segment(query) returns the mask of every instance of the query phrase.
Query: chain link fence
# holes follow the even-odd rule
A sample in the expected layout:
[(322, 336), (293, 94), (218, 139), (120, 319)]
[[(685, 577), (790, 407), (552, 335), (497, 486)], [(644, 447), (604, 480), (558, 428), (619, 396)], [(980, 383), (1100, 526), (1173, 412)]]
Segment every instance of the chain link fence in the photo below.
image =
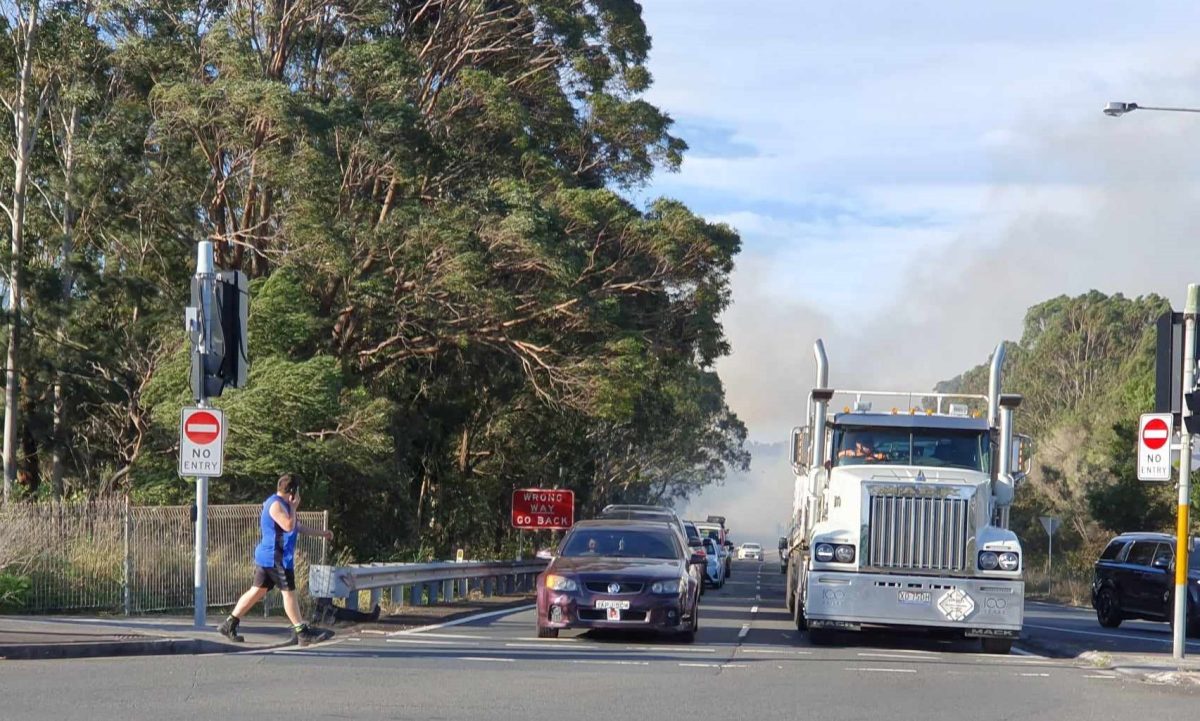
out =
[[(36, 613), (85, 610), (131, 614), (192, 608), (194, 588), (194, 526), (192, 506), (131, 506), (123, 499), (80, 502), (13, 503), (0, 508), (0, 573), (27, 579), (28, 587), (13, 610)], [(253, 549), (259, 541), (260, 505), (214, 505), (209, 507), (208, 598), (209, 607), (231, 606), (249, 586), (254, 573)], [(306, 593), (309, 563), (327, 564), (328, 543), (320, 537), (300, 536), (296, 551), (297, 588)], [(328, 512), (300, 511), (298, 520), (307, 527), (328, 528)], [(278, 591), (271, 592), (263, 609), (282, 606)]]

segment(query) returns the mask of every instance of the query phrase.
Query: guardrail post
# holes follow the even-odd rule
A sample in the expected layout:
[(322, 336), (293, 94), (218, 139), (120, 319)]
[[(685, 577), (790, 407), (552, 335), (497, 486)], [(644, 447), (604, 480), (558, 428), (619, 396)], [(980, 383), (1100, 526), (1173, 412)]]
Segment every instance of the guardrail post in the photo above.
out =
[(400, 585), (391, 587), (390, 594), (390, 601), (393, 606), (405, 606), (404, 587)]
[(501, 579), (504, 595), (513, 595), (513, 575), (504, 575)]
[(415, 583), (409, 587), (409, 601), (411, 606), (420, 606), (423, 602), (423, 584)]
[(372, 611), (380, 605), (382, 594), (382, 588), (371, 589), (370, 596), (370, 606), (369, 611)]
[(488, 577), (483, 580), (483, 595), (486, 597), (490, 597), (494, 595), (494, 592), (496, 580), (494, 577)]
[(359, 593), (357, 589), (353, 589), (348, 592), (346, 599), (345, 606), (347, 610), (356, 611), (359, 609)]
[(439, 599), (440, 583), (436, 582), (432, 582), (427, 585), (429, 605), (436, 605)]
[(459, 592), (461, 597), (469, 598), (471, 591), (471, 579), (464, 579), (459, 580)]
[(442, 582), (442, 596), (444, 601), (448, 603), (455, 600), (456, 584), (453, 580), (447, 579)]

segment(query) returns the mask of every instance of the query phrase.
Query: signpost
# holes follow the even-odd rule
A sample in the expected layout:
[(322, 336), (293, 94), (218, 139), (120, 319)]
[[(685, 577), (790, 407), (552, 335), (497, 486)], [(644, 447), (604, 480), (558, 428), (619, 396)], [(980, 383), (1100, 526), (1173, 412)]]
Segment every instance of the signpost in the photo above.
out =
[(1137, 467), (1138, 479), (1142, 481), (1168, 482), (1172, 480), (1172, 470), (1170, 441), (1173, 434), (1173, 416), (1169, 413), (1150, 413), (1141, 415), (1138, 432)]
[(1049, 544), (1047, 571), (1048, 573), (1052, 568), (1052, 559), (1053, 537), (1060, 525), (1060, 519), (1056, 517), (1046, 516), (1040, 516), (1039, 519), (1048, 536)]
[(248, 363), (246, 326), (249, 293), (245, 275), (239, 271), (216, 272), (212, 241), (200, 241), (197, 245), (197, 266), (191, 284), (193, 305), (185, 308), (185, 327), (192, 344), (190, 383), (198, 408), (184, 408), (181, 415), (179, 472), (181, 476), (196, 478), (194, 596), (194, 624), (196, 628), (205, 628), (207, 599), (208, 479), (221, 476), (223, 468), (223, 445), (226, 429), (222, 412), (208, 407), (208, 398), (220, 396), (225, 387), (241, 388), (246, 384)]
[(512, 526), (522, 530), (563, 530), (571, 527), (574, 523), (574, 492), (569, 490), (539, 489), (514, 489), (512, 496)]
[[(1200, 353), (1198, 348), (1197, 315), (1200, 310), (1200, 285), (1189, 284), (1184, 313), (1168, 313), (1159, 319), (1156, 370), (1156, 409), (1159, 413), (1143, 415), (1139, 425), (1138, 448), (1138, 476), (1140, 480), (1170, 481), (1173, 452), (1178, 449), (1179, 469), (1173, 628), (1173, 657), (1181, 661), (1185, 656), (1190, 524), (1190, 475), (1194, 463), (1192, 435), (1200, 432), (1200, 395), (1197, 388), (1197, 357)], [(1181, 421), (1178, 446), (1171, 443), (1176, 417)]]

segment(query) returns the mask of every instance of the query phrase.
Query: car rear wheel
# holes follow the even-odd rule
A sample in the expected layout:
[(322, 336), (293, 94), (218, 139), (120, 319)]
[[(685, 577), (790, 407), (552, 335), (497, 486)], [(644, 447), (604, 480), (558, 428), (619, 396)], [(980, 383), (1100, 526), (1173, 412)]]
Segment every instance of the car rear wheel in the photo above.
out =
[(1116, 628), (1121, 624), (1123, 617), (1118, 599), (1114, 590), (1110, 588), (1104, 588), (1098, 594), (1096, 600), (1096, 612), (1098, 621), (1101, 626), (1107, 628)]
[(560, 629), (538, 626), (537, 631), (537, 638), (546, 638), (551, 639), (558, 638)]

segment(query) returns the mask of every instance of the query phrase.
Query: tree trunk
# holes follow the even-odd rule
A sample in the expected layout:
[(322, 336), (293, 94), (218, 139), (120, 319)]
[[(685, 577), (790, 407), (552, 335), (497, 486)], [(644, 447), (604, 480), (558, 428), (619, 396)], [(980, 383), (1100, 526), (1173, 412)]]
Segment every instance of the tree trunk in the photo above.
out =
[[(16, 476), (17, 428), (19, 405), (20, 376), (18, 367), (21, 348), (22, 305), (24, 289), (23, 284), (23, 247), (25, 215), (34, 136), (44, 105), (45, 96), (35, 101), (31, 96), (32, 69), (35, 61), (36, 38), (39, 21), (39, 1), (31, 0), (24, 23), (18, 18), (18, 31), (23, 30), (24, 41), (18, 61), (20, 77), (16, 94), (11, 105), (14, 123), (14, 171), (12, 189), (12, 205), (9, 211), (11, 221), (8, 308), (10, 319), (7, 348), (3, 456), (4, 500), (9, 501)], [(31, 106), (35, 103), (36, 111), (31, 114)]]
[(62, 498), (64, 491), (64, 453), (67, 443), (66, 410), (64, 395), (64, 374), (67, 322), (74, 283), (72, 256), (74, 252), (74, 232), (78, 214), (74, 172), (76, 164), (75, 142), (79, 119), (79, 106), (73, 103), (65, 126), (63, 142), (64, 204), (62, 216), (62, 282), (60, 294), (63, 310), (57, 331), (58, 362), (55, 367), (52, 394), (53, 428), (53, 445), (51, 475), (51, 488), (55, 498)]

